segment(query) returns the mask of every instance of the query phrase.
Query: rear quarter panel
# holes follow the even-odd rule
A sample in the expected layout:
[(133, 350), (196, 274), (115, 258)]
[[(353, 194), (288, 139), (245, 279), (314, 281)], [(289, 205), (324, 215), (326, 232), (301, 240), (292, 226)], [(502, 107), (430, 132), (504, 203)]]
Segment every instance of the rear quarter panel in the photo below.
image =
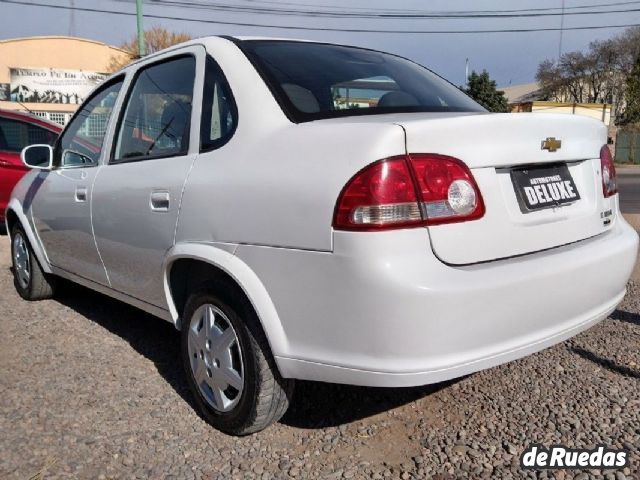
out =
[(193, 239), (317, 250), (332, 250), (332, 219), (336, 201), (344, 185), (362, 167), (381, 158), (401, 154), (404, 146), (402, 128), (395, 126), (352, 126), (340, 128), (306, 124), (286, 126), (249, 135), (240, 127), (234, 139), (222, 149), (198, 156), (186, 185), (179, 224), (179, 237), (186, 240)]
[(293, 124), (288, 120), (256, 71), (239, 49), (213, 42), (205, 46), (220, 65), (228, 79), (238, 107), (239, 123), (233, 138), (219, 149), (199, 155), (186, 182), (175, 241), (210, 241), (328, 251), (332, 249), (332, 218), (337, 199), (346, 182), (361, 168), (377, 160), (405, 153), (404, 130), (390, 122), (373, 123), (350, 119)]

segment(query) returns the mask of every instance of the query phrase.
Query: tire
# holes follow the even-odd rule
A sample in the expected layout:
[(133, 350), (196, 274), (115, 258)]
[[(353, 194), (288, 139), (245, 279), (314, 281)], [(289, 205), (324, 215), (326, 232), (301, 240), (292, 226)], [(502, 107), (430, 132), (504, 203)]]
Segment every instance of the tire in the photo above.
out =
[[(185, 306), (181, 331), (181, 352), (183, 365), (189, 386), (200, 412), (213, 427), (225, 433), (241, 436), (260, 431), (281, 418), (287, 410), (293, 394), (294, 380), (281, 378), (258, 318), (250, 303), (237, 287), (219, 281), (208, 284), (190, 296)], [(206, 330), (205, 323), (209, 323), (209, 335)]]
[(25, 233), (21, 226), (15, 225), (11, 232), (11, 252), (14, 277), (14, 284), (17, 291), (22, 298), (26, 300), (33, 301), (47, 299), (52, 297), (54, 293), (54, 279), (50, 276), (44, 273), (36, 257)]

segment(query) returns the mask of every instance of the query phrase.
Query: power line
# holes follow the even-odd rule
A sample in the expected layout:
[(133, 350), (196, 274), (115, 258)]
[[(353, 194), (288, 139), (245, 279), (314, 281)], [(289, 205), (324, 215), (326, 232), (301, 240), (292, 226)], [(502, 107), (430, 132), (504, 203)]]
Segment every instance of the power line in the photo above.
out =
[[(477, 30), (389, 30), (354, 28), (341, 28), (321, 27), (277, 25), (258, 23), (200, 19), (153, 14), (145, 14), (145, 17), (166, 20), (211, 24), (278, 29), (302, 31), (325, 31), (334, 32), (357, 33), (402, 34), (474, 34), (497, 33), (518, 33), (552, 31), (559, 31), (558, 27), (500, 29)], [(565, 27), (563, 31), (574, 30), (593, 30), (613, 28), (624, 28), (640, 26), (640, 22), (635, 24), (602, 25), (588, 26)], [(72, 7), (16, 0), (0, 0), (0, 3), (5, 3), (36, 7), (43, 7), (64, 10), (68, 10)], [(74, 7), (76, 11), (117, 15), (124, 16), (135, 16), (134, 12), (127, 12), (85, 7)]]
[[(417, 14), (424, 13), (427, 11), (421, 10), (395, 9), (373, 9), (369, 7), (360, 7), (352, 6), (347, 9), (342, 5), (328, 4), (318, 5), (304, 4), (282, 1), (283, 2), (260, 0), (243, 0), (246, 2), (256, 4), (287, 5), (292, 5), (298, 7), (303, 6), (317, 8), (341, 8), (345, 11), (359, 11), (387, 13), (394, 13)], [(544, 7), (542, 8), (504, 9), (496, 10), (450, 10), (430, 11), (431, 14), (470, 14), (493, 13), (508, 13), (563, 10), (559, 7)], [(566, 7), (565, 10), (573, 10), (615, 6), (639, 4), (638, 0), (627, 1), (586, 5), (581, 5)], [(198, 5), (208, 5), (200, 2)], [(154, 4), (154, 0), (150, 1)]]
[[(358, 13), (342, 11), (285, 9), (236, 5), (223, 3), (202, 3), (180, 0), (154, 0), (150, 5), (186, 8), (248, 14), (267, 15), (335, 18), (382, 19), (414, 20), (425, 19), (444, 19), (448, 20), (463, 19), (526, 18), (564, 16), (600, 15), (618, 13), (627, 13), (640, 12), (640, 8), (605, 10), (573, 11), (569, 12), (541, 11), (525, 13), (526, 9), (519, 13), (468, 13), (464, 12), (442, 13)], [(130, 3), (130, 0), (111, 0), (123, 3)]]

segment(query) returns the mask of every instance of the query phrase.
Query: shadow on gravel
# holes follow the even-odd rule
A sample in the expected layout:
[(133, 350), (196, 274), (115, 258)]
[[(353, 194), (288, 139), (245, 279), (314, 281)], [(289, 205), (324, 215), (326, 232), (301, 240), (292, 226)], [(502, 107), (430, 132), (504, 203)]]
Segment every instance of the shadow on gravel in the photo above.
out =
[(640, 326), (640, 314), (636, 313), (629, 312), (622, 310), (615, 310), (610, 316), (612, 319)]
[(376, 388), (303, 381), (297, 381), (292, 405), (280, 422), (287, 425), (299, 428), (312, 429), (336, 426), (356, 421), (406, 404), (434, 393), (461, 379), (457, 379), (452, 381), (419, 387), (407, 388)]
[(180, 336), (178, 331), (169, 323), (126, 304), (81, 286), (61, 280), (55, 300), (75, 311), (126, 341), (133, 349), (153, 362), (159, 373), (176, 392), (195, 409), (187, 384), (184, 379), (182, 367), (180, 360)]
[(620, 365), (613, 361), (600, 356), (592, 352), (579, 347), (572, 346), (569, 350), (585, 359), (597, 364), (606, 369), (626, 377), (640, 379), (640, 371), (635, 370), (624, 365)]
[[(180, 334), (171, 324), (126, 304), (78, 285), (63, 281), (55, 300), (75, 311), (126, 341), (133, 349), (153, 362), (158, 372), (167, 382), (200, 416), (184, 378), (180, 357)], [(372, 388), (314, 382), (298, 381), (291, 407), (281, 421), (285, 425), (308, 429), (336, 426), (361, 419), (407, 404), (444, 388), (454, 382), (449, 382), (414, 388)]]

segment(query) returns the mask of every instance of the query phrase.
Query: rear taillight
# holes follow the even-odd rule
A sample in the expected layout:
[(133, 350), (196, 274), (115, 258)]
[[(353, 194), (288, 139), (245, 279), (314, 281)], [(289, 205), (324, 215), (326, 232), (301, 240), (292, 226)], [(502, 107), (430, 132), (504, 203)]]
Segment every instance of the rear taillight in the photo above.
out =
[(334, 218), (334, 228), (346, 230), (377, 230), (439, 224), (478, 219), (484, 214), (484, 206), (480, 192), (470, 171), (463, 163), (456, 159), (440, 155), (428, 154), (415, 154), (407, 157), (403, 156), (386, 159), (370, 165), (359, 172), (345, 186), (338, 200)]
[(475, 181), (469, 169), (463, 162), (451, 157), (433, 154), (412, 154), (410, 157), (419, 190), (419, 196), (422, 200), (422, 210), (429, 225), (464, 221), (476, 219), (482, 217), (485, 211), (482, 197)]
[(383, 228), (397, 228), (420, 224), (422, 220), (411, 175), (405, 157), (403, 156), (386, 159), (370, 165), (359, 172), (352, 178), (344, 188), (337, 203), (334, 220), (334, 227), (341, 229), (375, 230)]
[(607, 145), (603, 145), (600, 151), (602, 182), (603, 194), (605, 198), (609, 197), (617, 193), (617, 181), (614, 163), (609, 149)]

